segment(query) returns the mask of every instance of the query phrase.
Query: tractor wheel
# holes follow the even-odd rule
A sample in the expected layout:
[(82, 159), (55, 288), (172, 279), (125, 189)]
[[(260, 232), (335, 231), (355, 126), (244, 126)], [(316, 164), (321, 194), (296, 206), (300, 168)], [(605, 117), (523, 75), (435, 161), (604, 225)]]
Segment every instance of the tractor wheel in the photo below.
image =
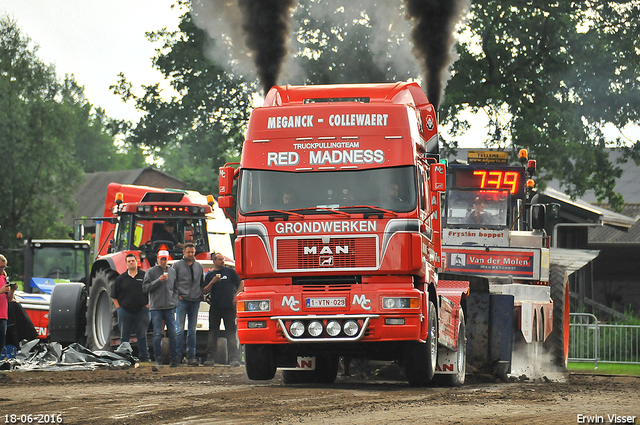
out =
[(458, 330), (458, 350), (456, 354), (456, 365), (457, 373), (453, 374), (443, 374), (435, 375), (434, 378), (438, 384), (443, 386), (458, 387), (462, 386), (465, 382), (466, 370), (466, 327), (464, 319), (464, 314), (462, 310), (460, 310), (460, 320)]
[(245, 347), (245, 359), (247, 375), (250, 380), (271, 380), (275, 376), (276, 368), (276, 361), (274, 351), (272, 345), (252, 344), (247, 344)]
[(411, 343), (405, 348), (404, 359), (405, 370), (410, 386), (425, 386), (431, 381), (434, 375), (436, 367), (438, 350), (438, 323), (437, 312), (432, 301), (428, 302), (428, 322), (429, 330), (426, 342), (422, 343), (415, 342)]
[(93, 278), (91, 286), (87, 314), (87, 333), (88, 339), (87, 344), (89, 349), (94, 351), (99, 350), (110, 350), (111, 346), (111, 339), (114, 337), (119, 337), (117, 315), (115, 306), (111, 298), (111, 290), (116, 278), (116, 274), (108, 270), (99, 270)]
[(56, 284), (51, 296), (49, 310), (49, 341), (56, 342), (66, 346), (72, 343), (86, 344), (86, 326), (87, 296), (85, 284), (77, 282), (61, 283)]
[(547, 338), (544, 344), (546, 349), (552, 354), (553, 358), (554, 364), (566, 370), (568, 358), (569, 334), (569, 297), (568, 276), (564, 267), (553, 264), (550, 267), (550, 274), (549, 281), (551, 296), (553, 303), (553, 329)]

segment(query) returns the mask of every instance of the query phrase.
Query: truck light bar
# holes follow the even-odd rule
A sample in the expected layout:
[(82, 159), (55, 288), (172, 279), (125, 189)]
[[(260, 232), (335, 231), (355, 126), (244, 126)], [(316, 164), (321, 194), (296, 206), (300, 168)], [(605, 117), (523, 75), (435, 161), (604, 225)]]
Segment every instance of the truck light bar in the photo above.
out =
[[(200, 206), (178, 206), (156, 205), (138, 205), (136, 209), (137, 213), (177, 213), (200, 214), (204, 214), (208, 212), (206, 207)], [(126, 211), (130, 208), (124, 208), (123, 211)]]
[(337, 342), (353, 342), (361, 340), (364, 336), (369, 323), (371, 319), (381, 317), (378, 315), (324, 315), (320, 316), (313, 315), (309, 316), (280, 316), (270, 318), (277, 321), (286, 339), (291, 342), (314, 342), (331, 340)]

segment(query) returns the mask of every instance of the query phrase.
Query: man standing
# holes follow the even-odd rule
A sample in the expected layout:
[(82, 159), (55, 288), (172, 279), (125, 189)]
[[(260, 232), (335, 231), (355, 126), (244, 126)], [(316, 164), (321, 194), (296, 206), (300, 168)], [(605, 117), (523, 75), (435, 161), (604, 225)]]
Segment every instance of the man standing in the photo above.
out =
[(157, 256), (158, 260), (158, 264), (147, 271), (144, 278), (143, 285), (143, 291), (149, 294), (149, 301), (151, 318), (153, 325), (153, 346), (156, 359), (156, 366), (161, 367), (163, 363), (161, 345), (162, 335), (164, 326), (162, 321), (166, 324), (169, 343), (170, 367), (177, 367), (179, 363), (176, 344), (176, 331), (175, 310), (178, 303), (178, 296), (175, 286), (175, 270), (167, 265), (169, 256), (169, 252), (165, 250), (160, 250)]
[(111, 297), (117, 309), (119, 329), (120, 329), (121, 342), (129, 342), (131, 333), (135, 332), (137, 340), (139, 358), (141, 362), (148, 362), (149, 358), (147, 346), (147, 331), (149, 323), (148, 294), (143, 292), (142, 287), (145, 273), (138, 269), (138, 261), (136, 256), (130, 253), (126, 257), (126, 261), (127, 271), (118, 276), (112, 289)]
[(177, 346), (178, 358), (182, 360), (184, 353), (184, 337), (185, 317), (188, 318), (187, 339), (187, 346), (186, 353), (189, 366), (199, 366), (199, 362), (196, 358), (196, 332), (197, 318), (200, 304), (203, 294), (203, 282), (204, 274), (202, 265), (195, 260), (195, 247), (193, 243), (186, 243), (183, 252), (183, 259), (174, 263), (173, 267), (176, 273), (176, 286), (178, 294), (177, 321)]
[(206, 294), (210, 293), (209, 329), (207, 349), (207, 359), (204, 364), (207, 366), (213, 365), (217, 347), (217, 340), (219, 331), (220, 319), (224, 320), (225, 329), (230, 366), (235, 367), (239, 366), (239, 353), (236, 332), (236, 294), (242, 290), (243, 286), (242, 282), (239, 277), (233, 269), (225, 266), (223, 254), (215, 253), (211, 255), (214, 262), (214, 270), (208, 272), (205, 278), (205, 286), (203, 292)]

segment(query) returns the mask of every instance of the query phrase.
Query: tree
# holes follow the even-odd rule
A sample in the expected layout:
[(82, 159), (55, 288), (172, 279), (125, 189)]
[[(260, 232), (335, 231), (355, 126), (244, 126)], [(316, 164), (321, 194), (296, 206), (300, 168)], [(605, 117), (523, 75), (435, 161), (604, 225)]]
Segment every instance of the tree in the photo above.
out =
[[(464, 131), (466, 125), (456, 117), (463, 108), (487, 112), (491, 136), (486, 145), (505, 149), (510, 143), (515, 150), (526, 146), (537, 160), (542, 173), (541, 183), (557, 177), (570, 195), (579, 196), (589, 189), (594, 189), (599, 201), (607, 200), (617, 210), (623, 203), (622, 196), (614, 191), (615, 179), (622, 171), (609, 161), (605, 148), (607, 144), (602, 129), (607, 122), (621, 128), (630, 122), (640, 123), (640, 61), (638, 35), (640, 31), (640, 2), (636, 0), (618, 0), (610, 2), (591, 0), (578, 2), (477, 0), (473, 3), (470, 17), (464, 30), (469, 33), (459, 48), (460, 58), (453, 66), (453, 76), (447, 86), (445, 103), (440, 111), (445, 122), (451, 122), (455, 131)], [(636, 153), (640, 148), (639, 141), (626, 141)], [(617, 140), (619, 146), (625, 141)]]
[(368, 0), (355, 0), (342, 5), (320, 0), (300, 0), (294, 18), (298, 26), (294, 31), (296, 38), (294, 45), (297, 49), (294, 60), (303, 71), (303, 80), (298, 83), (316, 84), (367, 83), (407, 80), (418, 76), (416, 64), (412, 57), (405, 60), (411, 54), (406, 48), (408, 35), (402, 31), (405, 26), (389, 25), (390, 21), (403, 21), (403, 15), (398, 12), (397, 5), (386, 2), (372, 2)]
[(30, 40), (21, 34), (15, 23), (7, 18), (0, 18), (0, 129), (0, 150), (2, 154), (0, 162), (0, 172), (3, 178), (0, 194), (2, 201), (0, 205), (0, 244), (4, 247), (14, 245), (14, 236), (21, 231), (25, 236), (44, 237), (61, 237), (69, 230), (61, 222), (63, 210), (71, 208), (74, 190), (81, 181), (82, 170), (74, 159), (74, 138), (77, 129), (67, 124), (77, 110), (78, 95), (77, 86), (69, 77), (62, 84), (58, 81), (53, 67), (46, 65), (36, 58), (36, 49), (30, 49)]
[(114, 143), (115, 136), (121, 133), (120, 127), (122, 124), (106, 116), (105, 111), (101, 108), (95, 108), (87, 102), (77, 108), (74, 117), (77, 121), (78, 132), (74, 138), (74, 155), (81, 165), (84, 172), (88, 173), (100, 171), (113, 171), (131, 169), (144, 167), (146, 158), (142, 150), (130, 144), (123, 143), (120, 149)]
[(74, 196), (75, 190), (83, 180), (83, 171), (107, 169), (120, 161), (108, 161), (116, 157), (125, 158), (125, 154), (118, 154), (108, 131), (111, 122), (100, 109), (95, 110), (85, 97), (83, 89), (71, 75), (59, 80), (53, 66), (43, 63), (37, 56), (37, 46), (32, 46), (29, 38), (22, 34), (16, 23), (3, 16), (0, 20), (0, 129), (0, 170), (3, 180), (0, 190), (0, 246), (11, 247), (16, 245), (15, 235), (20, 231), (25, 237), (46, 238), (68, 238), (71, 229), (62, 222), (65, 214), (73, 216), (75, 208)]
[(217, 169), (226, 162), (239, 160), (244, 131), (252, 103), (252, 93), (255, 87), (230, 73), (204, 55), (213, 42), (204, 31), (196, 27), (188, 12), (182, 16), (178, 31), (172, 32), (161, 30), (147, 34), (150, 41), (162, 41), (163, 45), (153, 63), (169, 81), (176, 94), (167, 100), (163, 98), (160, 84), (144, 86), (144, 95), (135, 97), (132, 84), (121, 74), (117, 85), (112, 89), (125, 100), (134, 99), (138, 109), (147, 113), (128, 135), (127, 140), (135, 145), (148, 147), (150, 152), (164, 161), (163, 170), (188, 183), (189, 188), (210, 194), (217, 181)]

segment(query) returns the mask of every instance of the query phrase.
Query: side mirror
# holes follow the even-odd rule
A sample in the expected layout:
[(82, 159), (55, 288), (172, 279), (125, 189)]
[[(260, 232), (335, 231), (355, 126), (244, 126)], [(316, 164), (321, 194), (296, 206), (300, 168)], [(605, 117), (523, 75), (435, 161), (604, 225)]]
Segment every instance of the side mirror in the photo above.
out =
[(545, 228), (546, 209), (544, 204), (535, 204), (530, 206), (530, 219), (531, 229), (536, 230), (540, 230)]
[(85, 234), (85, 228), (83, 224), (81, 223), (75, 223), (73, 229), (73, 237), (75, 241), (79, 241), (84, 240)]
[(433, 192), (444, 192), (446, 189), (446, 168), (445, 164), (441, 163), (431, 163), (429, 171), (430, 190)]
[(559, 219), (561, 207), (561, 205), (556, 203), (552, 203), (547, 205), (546, 212), (546, 217), (548, 222), (555, 226), (555, 225)]
[(233, 197), (231, 196), (219, 196), (218, 201), (218, 206), (223, 209), (230, 208), (233, 206)]
[[(233, 167), (228, 166), (224, 166), (219, 168), (219, 194), (221, 197), (224, 196), (231, 195), (233, 185), (235, 170)], [(219, 205), (221, 200), (218, 200)]]

